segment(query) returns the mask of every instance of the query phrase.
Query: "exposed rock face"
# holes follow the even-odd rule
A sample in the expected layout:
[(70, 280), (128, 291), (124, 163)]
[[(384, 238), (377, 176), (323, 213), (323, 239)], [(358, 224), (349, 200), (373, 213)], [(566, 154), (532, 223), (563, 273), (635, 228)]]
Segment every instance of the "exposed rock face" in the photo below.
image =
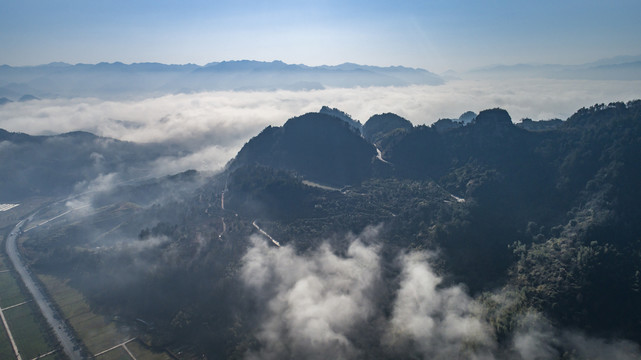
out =
[(336, 108), (330, 108), (327, 106), (323, 106), (318, 113), (330, 115), (338, 118), (344, 121), (352, 127), (360, 132), (362, 127), (362, 125), (359, 121), (355, 120), (348, 114)]

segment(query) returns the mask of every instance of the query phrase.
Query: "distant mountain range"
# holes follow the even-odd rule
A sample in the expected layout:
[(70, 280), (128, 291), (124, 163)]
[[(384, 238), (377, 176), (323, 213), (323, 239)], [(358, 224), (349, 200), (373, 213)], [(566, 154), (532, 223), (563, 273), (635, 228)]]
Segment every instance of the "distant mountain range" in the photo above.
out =
[(594, 62), (578, 65), (538, 64), (493, 65), (472, 70), (467, 74), (477, 75), (498, 76), (540, 77), (544, 78), (567, 79), (604, 80), (641, 80), (641, 55), (637, 56), (620, 56), (606, 59), (602, 59)]
[(57, 98), (94, 97), (108, 99), (126, 99), (205, 91), (282, 90), (315, 90), (327, 88), (344, 88), (380, 86), (441, 85), (447, 81), (470, 77), (502, 77), (607, 80), (641, 80), (641, 55), (635, 56), (620, 56), (579, 65), (539, 64), (517, 64), (511, 65), (499, 64), (478, 68), (462, 73), (449, 71), (439, 75), (423, 69), (399, 66), (383, 67), (348, 63), (332, 66), (309, 66), (301, 64), (288, 64), (281, 61), (270, 61), (237, 60), (209, 63), (205, 65), (187, 64), (179, 65), (148, 62), (127, 64), (121, 62), (89, 64), (72, 64), (57, 62), (34, 66), (18, 66), (0, 65), (0, 106), (13, 101), (18, 101), (26, 95), (30, 98)]
[(349, 63), (333, 66), (312, 66), (289, 64), (279, 61), (266, 62), (245, 60), (209, 63), (203, 66), (193, 64), (179, 65), (170, 65), (158, 63), (140, 63), (126, 64), (119, 62), (112, 63), (84, 64), (51, 63), (46, 65), (13, 67), (6, 65), (0, 66), (0, 96), (14, 101), (27, 94), (41, 98), (64, 97), (89, 97), (112, 98), (151, 96), (179, 93), (220, 90), (305, 90), (322, 89), (328, 87), (339, 87), (343, 88), (375, 86), (438, 85), (445, 83), (440, 76), (423, 69), (398, 66), (390, 67), (367, 66)]

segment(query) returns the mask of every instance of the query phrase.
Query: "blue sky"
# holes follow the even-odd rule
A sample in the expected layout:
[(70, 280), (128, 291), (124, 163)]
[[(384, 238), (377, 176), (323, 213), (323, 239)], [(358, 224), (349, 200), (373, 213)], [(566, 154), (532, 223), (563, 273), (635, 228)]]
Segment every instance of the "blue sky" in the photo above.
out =
[(40, 0), (3, 0), (0, 13), (0, 64), (33, 65), (55, 61), (93, 63), (102, 61), (184, 63), (204, 64), (209, 62), (236, 59), (275, 60), (312, 65), (352, 62), (375, 65), (400, 65), (425, 68), (437, 72), (453, 69), (459, 71), (490, 64), (539, 63), (579, 64), (619, 55), (641, 55), (641, 0), (594, 1), (590, 0), (523, 1), (519, 0), (379, 1), (338, 1), (334, 0), (296, 1), (204, 1)]

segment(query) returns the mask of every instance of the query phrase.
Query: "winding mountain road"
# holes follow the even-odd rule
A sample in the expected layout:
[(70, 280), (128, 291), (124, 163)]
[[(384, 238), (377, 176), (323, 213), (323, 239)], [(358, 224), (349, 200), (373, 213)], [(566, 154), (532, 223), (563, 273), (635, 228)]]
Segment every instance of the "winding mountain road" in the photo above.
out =
[(278, 247), (281, 247), (280, 243), (277, 241), (271, 236), (257, 225), (257, 224), (255, 219), (252, 223), (253, 226), (262, 234), (272, 241), (272, 243)]
[[(222, 240), (222, 236), (225, 234), (226, 230), (226, 224), (224, 218), (224, 216), (221, 216), (222, 227), (222, 231), (218, 236), (220, 240)], [(225, 210), (224, 201), (224, 197), (226, 189), (221, 192), (221, 209), (224, 210)]]
[(24, 225), (33, 219), (33, 214), (30, 217), (21, 221), (16, 225), (7, 238), (6, 245), (6, 252), (16, 271), (37, 304), (42, 314), (58, 339), (66, 355), (72, 360), (79, 360), (84, 359), (80, 351), (80, 347), (75, 344), (81, 343), (74, 336), (63, 319), (65, 319), (59, 315), (46, 295), (40, 288), (21, 258), (17, 248), (17, 239)]
[(386, 160), (382, 157), (382, 153), (380, 149), (377, 147), (375, 147), (377, 152), (377, 154), (376, 158), (381, 161), (387, 164), (391, 164), (390, 162)]

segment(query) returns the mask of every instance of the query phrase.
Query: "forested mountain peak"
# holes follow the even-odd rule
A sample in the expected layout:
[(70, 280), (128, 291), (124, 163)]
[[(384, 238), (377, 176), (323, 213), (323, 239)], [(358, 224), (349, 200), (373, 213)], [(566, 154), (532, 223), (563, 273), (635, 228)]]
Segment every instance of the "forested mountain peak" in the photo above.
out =
[(482, 126), (504, 126), (513, 125), (511, 118), (507, 111), (499, 108), (495, 108), (481, 111), (471, 123)]
[(626, 103), (622, 102), (614, 102), (607, 104), (596, 104), (588, 108), (582, 108), (567, 119), (566, 124), (569, 127), (584, 126), (596, 126), (601, 125), (605, 122), (622, 121), (627, 121), (636, 119), (641, 112), (641, 100), (634, 100)]
[(336, 108), (330, 108), (327, 106), (323, 106), (318, 113), (332, 115), (344, 121), (355, 129), (357, 129), (360, 133), (362, 125), (359, 121), (354, 119), (348, 114)]
[(248, 142), (241, 150), (232, 163), (232, 167), (256, 163), (282, 169), (294, 171), (306, 178), (328, 184), (341, 185), (359, 182), (371, 175), (371, 162), (376, 154), (375, 148), (360, 136), (360, 132), (341, 119), (334, 116), (320, 113), (309, 113), (288, 120), (282, 127), (269, 127)]
[(370, 141), (374, 143), (381, 139), (386, 134), (398, 129), (411, 129), (414, 125), (409, 121), (402, 117), (392, 113), (385, 113), (383, 114), (377, 114), (370, 117), (363, 127), (363, 136)]

